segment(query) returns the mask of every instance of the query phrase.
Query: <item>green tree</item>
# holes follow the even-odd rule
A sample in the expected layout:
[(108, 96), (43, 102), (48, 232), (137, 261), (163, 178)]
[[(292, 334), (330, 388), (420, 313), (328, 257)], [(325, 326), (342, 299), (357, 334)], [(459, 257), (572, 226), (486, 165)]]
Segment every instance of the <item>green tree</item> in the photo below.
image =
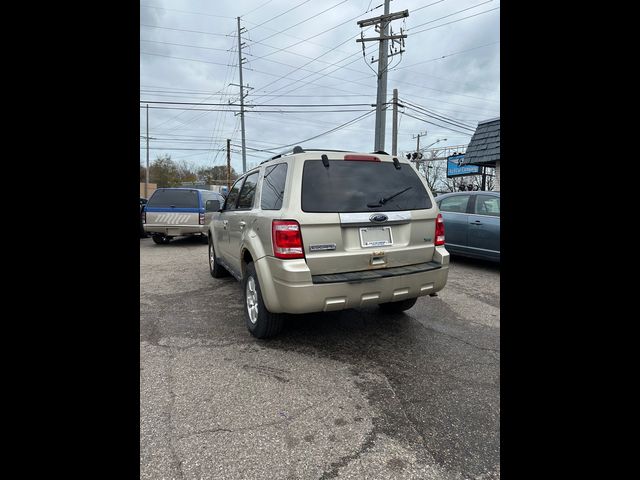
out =
[(149, 174), (151, 183), (156, 183), (158, 188), (180, 186), (180, 182), (179, 178), (178, 169), (175, 163), (171, 159), (170, 155), (166, 154), (164, 155), (159, 155), (150, 166), (150, 170)]
[[(215, 167), (208, 168), (202, 167), (197, 170), (197, 176), (199, 181), (208, 184), (213, 184), (227, 181), (227, 166), (213, 166)], [(238, 173), (231, 167), (231, 180), (232, 182), (238, 177)]]

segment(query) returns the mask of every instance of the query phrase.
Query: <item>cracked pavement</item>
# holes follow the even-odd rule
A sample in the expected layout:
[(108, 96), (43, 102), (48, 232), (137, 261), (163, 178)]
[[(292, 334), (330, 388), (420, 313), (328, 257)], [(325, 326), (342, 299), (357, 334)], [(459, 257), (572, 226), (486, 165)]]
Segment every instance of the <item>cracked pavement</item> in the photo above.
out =
[(150, 238), (140, 240), (140, 478), (145, 479), (496, 479), (500, 477), (500, 352), (499, 267), (489, 263), (453, 257), (447, 287), (436, 297), (420, 297), (415, 307), (402, 314), (383, 314), (376, 308), (296, 316), (289, 319), (280, 337), (266, 341), (253, 338), (243, 324), (240, 285), (232, 278), (214, 279), (208, 273), (207, 246), (189, 238), (173, 240), (169, 245), (155, 245)]

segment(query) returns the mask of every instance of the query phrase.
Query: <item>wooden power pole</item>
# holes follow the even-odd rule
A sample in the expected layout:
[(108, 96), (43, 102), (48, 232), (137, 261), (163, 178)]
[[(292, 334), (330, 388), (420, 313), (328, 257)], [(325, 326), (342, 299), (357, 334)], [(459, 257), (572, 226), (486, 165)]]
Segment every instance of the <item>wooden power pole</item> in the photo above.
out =
[(231, 158), (230, 139), (227, 139), (227, 195), (230, 191), (231, 181), (231, 169), (230, 160)]
[[(376, 114), (374, 146), (374, 151), (384, 151), (385, 145), (385, 116), (387, 108), (387, 81), (388, 59), (394, 55), (403, 53), (404, 40), (407, 36), (401, 29), (401, 33), (395, 35), (389, 32), (389, 25), (394, 20), (404, 18), (409, 16), (408, 10), (398, 12), (390, 13), (390, 0), (385, 0), (384, 7), (384, 14), (380, 16), (359, 21), (357, 23), (361, 28), (369, 26), (376, 25), (379, 32), (379, 37), (364, 38), (364, 34), (361, 34), (361, 38), (355, 41), (362, 44), (364, 56), (365, 48), (364, 42), (371, 41), (375, 41), (379, 42), (379, 52), (377, 61), (372, 59), (371, 63), (378, 62)], [(401, 45), (400, 50), (389, 53), (389, 39), (395, 44), (397, 41)]]

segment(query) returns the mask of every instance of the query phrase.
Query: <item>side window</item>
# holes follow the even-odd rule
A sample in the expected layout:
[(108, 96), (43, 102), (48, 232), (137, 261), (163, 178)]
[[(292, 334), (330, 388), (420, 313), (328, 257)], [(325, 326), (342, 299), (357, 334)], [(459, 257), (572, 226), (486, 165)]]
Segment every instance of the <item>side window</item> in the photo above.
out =
[(212, 192), (202, 192), (202, 205), (206, 207), (206, 202), (209, 200), (217, 200), (220, 202), (220, 206), (224, 204), (224, 198), (219, 195), (218, 193)]
[(444, 198), (440, 202), (440, 210), (445, 212), (466, 213), (469, 199), (471, 195), (456, 195)]
[(257, 183), (259, 172), (255, 172), (247, 176), (239, 195), (238, 205), (237, 209), (251, 209), (253, 205)]
[(240, 187), (244, 178), (239, 178), (233, 185), (228, 195), (224, 206), (224, 210), (235, 210), (236, 206), (236, 200), (237, 202)]
[(287, 163), (279, 163), (279, 164), (267, 167), (263, 179), (261, 198), (261, 208), (264, 210), (280, 210), (282, 206), (288, 165)]
[(476, 200), (475, 209), (475, 213), (481, 215), (500, 216), (500, 198), (498, 197), (486, 195), (477, 195)]

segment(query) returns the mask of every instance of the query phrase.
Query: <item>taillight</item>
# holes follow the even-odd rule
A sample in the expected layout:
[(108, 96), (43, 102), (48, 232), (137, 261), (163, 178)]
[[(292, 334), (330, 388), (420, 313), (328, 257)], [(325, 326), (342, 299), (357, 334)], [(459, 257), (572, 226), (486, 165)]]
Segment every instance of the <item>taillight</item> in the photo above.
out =
[(348, 154), (344, 156), (344, 160), (351, 161), (365, 161), (378, 162), (382, 161), (376, 156), (366, 155), (360, 155)]
[(436, 220), (435, 236), (435, 240), (434, 244), (437, 246), (440, 245), (444, 245), (445, 241), (445, 230), (443, 218), (441, 214), (439, 213)]
[(287, 220), (274, 220), (272, 223), (272, 237), (274, 254), (276, 258), (287, 259), (293, 259), (304, 258), (304, 254), (300, 227), (297, 221)]
[(201, 212), (200, 214), (199, 212), (199, 223), (200, 225), (204, 225), (205, 221), (205, 214)]

